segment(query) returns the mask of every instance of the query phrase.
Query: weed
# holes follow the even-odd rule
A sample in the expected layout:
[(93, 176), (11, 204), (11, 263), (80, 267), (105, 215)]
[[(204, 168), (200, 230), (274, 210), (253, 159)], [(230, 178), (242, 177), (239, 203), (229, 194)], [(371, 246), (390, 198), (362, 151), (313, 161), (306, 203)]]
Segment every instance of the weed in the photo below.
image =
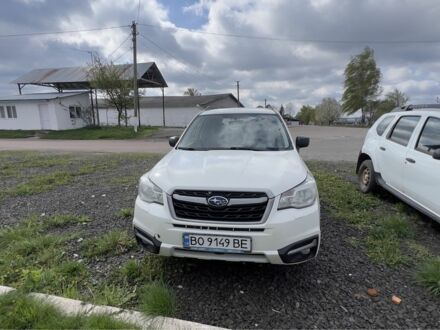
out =
[(440, 257), (435, 257), (437, 258), (432, 258), (424, 262), (419, 268), (416, 274), (416, 279), (418, 283), (426, 287), (432, 293), (437, 296), (440, 296)]
[(431, 257), (432, 257), (432, 255), (430, 251), (423, 245), (414, 241), (408, 241), (407, 244), (410, 250), (414, 253), (416, 260), (425, 260)]
[(122, 306), (126, 304), (136, 297), (136, 287), (121, 286), (119, 285), (112, 284), (108, 285), (102, 285), (92, 292), (92, 300), (95, 304), (104, 305), (109, 305), (118, 307)]
[(143, 287), (139, 298), (140, 300), (140, 309), (148, 315), (157, 316), (155, 315), (164, 316), (170, 316), (174, 315), (175, 311), (175, 298), (172, 292), (161, 282), (153, 282)]
[(122, 210), (121, 208), (117, 214), (119, 216), (125, 218), (132, 218), (133, 216), (133, 209), (131, 208), (122, 208)]
[(159, 256), (150, 255), (145, 257), (143, 261), (130, 260), (119, 270), (120, 276), (124, 280), (132, 284), (137, 283), (142, 283), (145, 281), (149, 282), (154, 281), (161, 279), (163, 271), (163, 258)]
[(85, 241), (82, 247), (85, 256), (89, 257), (106, 255), (107, 254), (116, 255), (124, 253), (130, 250), (136, 245), (133, 237), (128, 235), (127, 231), (119, 230), (114, 230), (107, 233), (100, 237)]

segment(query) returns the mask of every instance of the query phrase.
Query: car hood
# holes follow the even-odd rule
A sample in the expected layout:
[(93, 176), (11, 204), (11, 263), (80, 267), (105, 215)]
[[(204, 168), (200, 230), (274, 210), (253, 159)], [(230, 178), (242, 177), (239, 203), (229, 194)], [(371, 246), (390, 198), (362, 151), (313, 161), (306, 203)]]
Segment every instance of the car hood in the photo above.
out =
[(248, 151), (228, 150), (192, 151), (178, 150), (174, 149), (165, 156), (149, 173), (150, 180), (170, 195), (176, 189), (211, 190), (256, 191), (265, 191), (271, 198), (290, 189), (304, 181), (307, 175), (307, 168), (295, 150), (284, 151)]

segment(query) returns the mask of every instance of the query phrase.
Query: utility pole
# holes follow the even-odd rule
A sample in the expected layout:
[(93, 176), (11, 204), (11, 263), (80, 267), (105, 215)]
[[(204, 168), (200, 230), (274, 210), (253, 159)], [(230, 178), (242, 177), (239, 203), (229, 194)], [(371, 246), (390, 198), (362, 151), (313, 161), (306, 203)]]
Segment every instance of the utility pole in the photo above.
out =
[(264, 108), (268, 107), (267, 106), (267, 100), (265, 97), (264, 102)]
[(131, 30), (132, 28), (132, 32), (133, 54), (133, 76), (134, 104), (134, 116), (139, 118), (138, 119), (138, 123), (139, 129), (141, 124), (140, 117), (139, 104), (138, 99), (139, 101), (138, 90), (137, 68), (137, 29), (136, 22), (132, 20)]
[(240, 101), (239, 86), (239, 81), (236, 81), (237, 87), (237, 104), (239, 108), (240, 106)]

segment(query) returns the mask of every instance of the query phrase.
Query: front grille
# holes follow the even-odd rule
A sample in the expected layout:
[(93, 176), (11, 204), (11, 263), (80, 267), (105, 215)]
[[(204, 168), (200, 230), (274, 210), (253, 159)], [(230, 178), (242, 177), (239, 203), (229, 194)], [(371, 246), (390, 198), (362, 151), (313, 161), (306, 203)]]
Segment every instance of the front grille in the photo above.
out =
[[(242, 222), (249, 223), (262, 221), (269, 201), (265, 193), (257, 192), (235, 192), (213, 191), (200, 191), (176, 190), (173, 195), (172, 200), (174, 211), (177, 218), (182, 219), (217, 222)], [(210, 206), (205, 202), (206, 198), (214, 195), (228, 198), (231, 204), (223, 208), (214, 208)], [(255, 201), (243, 204), (235, 204), (233, 203), (239, 201), (243, 202), (243, 199), (255, 199)], [(179, 196), (181, 198), (174, 198), (175, 194)], [(185, 198), (182, 200), (183, 195)]]
[(173, 226), (177, 228), (192, 229), (202, 230), (217, 231), (223, 231), (244, 232), (264, 232), (266, 228), (259, 228), (239, 227), (228, 227), (208, 226), (203, 226), (187, 225), (173, 224)]
[(219, 191), (214, 191), (192, 190), (176, 190), (175, 189), (174, 194), (183, 195), (181, 196), (202, 197), (209, 197), (213, 195), (218, 195), (223, 196), (230, 199), (235, 198), (254, 198), (267, 197), (266, 193), (262, 192), (239, 192), (235, 191), (231, 192)]

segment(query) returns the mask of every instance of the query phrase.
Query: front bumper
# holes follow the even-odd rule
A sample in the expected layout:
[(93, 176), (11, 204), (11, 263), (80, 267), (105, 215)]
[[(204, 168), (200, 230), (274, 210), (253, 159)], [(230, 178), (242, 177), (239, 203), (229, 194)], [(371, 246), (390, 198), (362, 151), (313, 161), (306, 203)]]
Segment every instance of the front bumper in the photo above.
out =
[[(301, 263), (314, 258), (318, 253), (320, 242), (320, 212), (318, 199), (311, 207), (300, 209), (293, 209), (277, 210), (279, 196), (277, 197), (266, 221), (260, 224), (227, 224), (193, 221), (185, 221), (173, 219), (166, 198), (164, 205), (144, 202), (138, 198), (136, 200), (133, 224), (136, 240), (150, 252), (165, 256), (184, 257), (213, 260), (238, 261), (280, 264), (294, 264)], [(233, 253), (218, 253), (190, 250), (183, 248), (183, 233), (206, 234), (232, 236), (244, 236), (252, 238), (252, 252), (239, 254)]]

